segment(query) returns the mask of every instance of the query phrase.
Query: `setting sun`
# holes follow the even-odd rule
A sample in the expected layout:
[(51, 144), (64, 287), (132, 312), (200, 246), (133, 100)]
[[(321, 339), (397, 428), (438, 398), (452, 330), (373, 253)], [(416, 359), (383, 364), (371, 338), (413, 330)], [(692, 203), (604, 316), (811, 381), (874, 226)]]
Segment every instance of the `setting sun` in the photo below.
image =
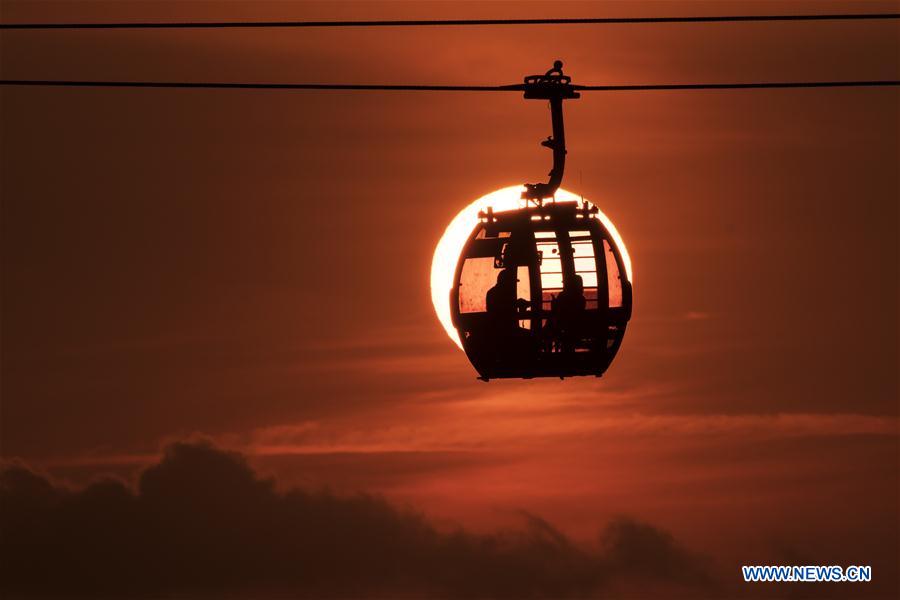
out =
[[(449, 337), (461, 348), (461, 343), (457, 332), (452, 323), (449, 302), (449, 294), (453, 284), (455, 269), (461, 252), (468, 238), (478, 221), (478, 212), (492, 207), (495, 212), (518, 209), (522, 206), (521, 193), (525, 188), (521, 186), (511, 186), (489, 193), (476, 200), (460, 211), (447, 227), (435, 249), (431, 271), (431, 291), (432, 301), (438, 318)], [(606, 228), (620, 249), (628, 279), (633, 282), (633, 276), (631, 260), (624, 242), (612, 222), (603, 212), (598, 210), (597, 216)], [(556, 194), (556, 199), (561, 202), (581, 201), (583, 197), (560, 188)]]

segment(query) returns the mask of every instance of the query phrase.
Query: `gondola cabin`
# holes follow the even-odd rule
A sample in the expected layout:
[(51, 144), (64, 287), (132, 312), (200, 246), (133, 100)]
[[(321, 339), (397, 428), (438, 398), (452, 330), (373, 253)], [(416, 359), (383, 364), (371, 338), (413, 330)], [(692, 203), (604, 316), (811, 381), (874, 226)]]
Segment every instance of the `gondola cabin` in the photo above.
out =
[(547, 182), (525, 184), (521, 196), (523, 208), (495, 213), (490, 208), (482, 212), (458, 260), (449, 299), (451, 318), (463, 348), (481, 379), (589, 376), (602, 376), (619, 350), (632, 309), (632, 288), (619, 246), (598, 216), (598, 209), (585, 202), (556, 202), (556, 195), (563, 177), (567, 153), (563, 117), (562, 101), (579, 97), (576, 87), (562, 71), (562, 62), (557, 60), (546, 74), (527, 76), (520, 88), (526, 99), (549, 101), (552, 135), (540, 143), (553, 152), (553, 165)]
[(602, 376), (619, 349), (632, 310), (632, 289), (619, 248), (591, 205), (577, 202), (547, 202), (506, 212), (483, 211), (459, 258), (450, 295), (451, 318), (466, 353), (482, 380), (501, 378), (567, 377), (583, 375)]

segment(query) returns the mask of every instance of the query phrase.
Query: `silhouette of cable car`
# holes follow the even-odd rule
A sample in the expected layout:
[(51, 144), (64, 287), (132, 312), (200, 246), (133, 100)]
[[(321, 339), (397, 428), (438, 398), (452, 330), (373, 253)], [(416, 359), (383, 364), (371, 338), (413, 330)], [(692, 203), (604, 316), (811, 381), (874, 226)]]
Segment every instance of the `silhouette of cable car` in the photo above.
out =
[(602, 376), (619, 350), (632, 309), (632, 289), (620, 250), (611, 234), (597, 216), (598, 209), (584, 202), (556, 202), (553, 197), (561, 182), (566, 154), (562, 115), (562, 100), (579, 97), (558, 60), (547, 74), (527, 77), (522, 87), (526, 98), (550, 100), (553, 135), (541, 144), (552, 149), (554, 160), (548, 183), (526, 184), (523, 208), (504, 212), (483, 211), (459, 258), (450, 295), (451, 318), (467, 355), (482, 380), (508, 378), (565, 377), (587, 375)]

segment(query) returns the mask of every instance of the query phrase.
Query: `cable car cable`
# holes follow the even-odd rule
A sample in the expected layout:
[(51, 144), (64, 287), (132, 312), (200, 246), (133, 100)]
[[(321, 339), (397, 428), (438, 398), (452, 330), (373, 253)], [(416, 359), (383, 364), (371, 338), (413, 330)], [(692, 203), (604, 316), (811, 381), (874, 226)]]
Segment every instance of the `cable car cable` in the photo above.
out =
[(387, 84), (320, 84), (298, 83), (243, 83), (221, 82), (174, 82), (130, 81), (68, 81), (46, 80), (0, 80), (0, 86), (50, 86), (73, 87), (166, 88), (211, 89), (249, 89), (300, 90), (332, 90), (365, 91), (485, 91), (493, 92), (510, 91), (520, 91), (522, 86), (434, 85), (402, 84), (397, 85)]
[[(40, 80), (0, 80), (0, 86), (112, 88), (170, 88), (193, 89), (228, 89), (334, 91), (426, 91), (453, 92), (520, 92), (524, 89), (522, 84), (496, 86), (474, 85), (367, 84), (262, 83), (216, 82), (111, 81)], [(572, 89), (579, 91), (656, 91), (770, 89), (808, 88), (885, 87), (900, 86), (900, 80), (864, 80), (860, 81), (767, 82), (676, 84), (581, 85), (571, 85)]]
[(869, 87), (881, 87), (900, 86), (900, 80), (874, 80), (872, 81), (831, 81), (809, 82), (760, 82), (709, 84), (666, 84), (630, 85), (573, 86), (577, 91), (635, 91), (668, 90), (691, 90), (766, 89), (807, 88)]
[(197, 21), (175, 22), (91, 23), (18, 23), (0, 24), (1, 30), (76, 29), (119, 29), (256, 28), (335, 28), (358, 27), (483, 26), (621, 24), (736, 23), (744, 22), (884, 20), (900, 18), (900, 13), (877, 13), (857, 14), (744, 15), (716, 16), (660, 17), (554, 18), (518, 19), (457, 19), (435, 20), (377, 20), (355, 21), (247, 21), (207, 22)]

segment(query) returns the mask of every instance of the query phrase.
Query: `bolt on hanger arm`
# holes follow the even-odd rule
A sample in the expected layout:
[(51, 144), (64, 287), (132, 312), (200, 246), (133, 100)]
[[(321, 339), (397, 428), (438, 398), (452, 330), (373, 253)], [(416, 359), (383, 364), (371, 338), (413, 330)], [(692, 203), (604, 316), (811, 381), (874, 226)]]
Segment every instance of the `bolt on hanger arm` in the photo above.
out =
[(563, 63), (557, 59), (551, 69), (543, 75), (533, 75), (525, 78), (523, 87), (525, 99), (547, 99), (550, 103), (552, 127), (552, 136), (541, 142), (541, 145), (550, 148), (553, 152), (553, 166), (549, 174), (550, 180), (546, 183), (525, 183), (526, 190), (522, 192), (522, 199), (540, 206), (546, 198), (553, 198), (562, 181), (566, 154), (562, 104), (563, 99), (576, 99), (580, 97), (571, 83), (571, 78), (562, 73)]

